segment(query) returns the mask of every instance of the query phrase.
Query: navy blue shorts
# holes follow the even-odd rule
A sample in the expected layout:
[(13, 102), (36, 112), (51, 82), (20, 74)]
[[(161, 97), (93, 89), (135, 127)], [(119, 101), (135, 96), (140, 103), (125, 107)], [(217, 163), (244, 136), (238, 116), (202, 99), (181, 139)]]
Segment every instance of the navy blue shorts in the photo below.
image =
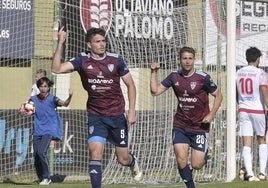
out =
[(200, 151), (205, 152), (207, 151), (208, 143), (208, 133), (204, 132), (199, 132), (186, 130), (182, 128), (176, 127), (174, 126), (172, 131), (173, 145), (179, 143), (184, 143), (189, 144), (189, 146), (196, 150)]
[(88, 143), (93, 142), (100, 142), (105, 145), (106, 140), (110, 142), (112, 144), (119, 147), (127, 147), (128, 145), (128, 130), (126, 118), (124, 114), (117, 116), (102, 116), (90, 114), (88, 114)]

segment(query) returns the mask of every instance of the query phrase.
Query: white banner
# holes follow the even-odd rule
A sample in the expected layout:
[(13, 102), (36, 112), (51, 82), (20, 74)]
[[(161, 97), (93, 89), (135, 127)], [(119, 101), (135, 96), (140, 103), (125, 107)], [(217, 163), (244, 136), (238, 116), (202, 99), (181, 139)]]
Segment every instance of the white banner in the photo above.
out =
[[(263, 56), (261, 57), (261, 61), (260, 66), (268, 66), (268, 2), (248, 1), (244, 1), (236, 0), (236, 13), (237, 17), (236, 19), (237, 23), (236, 34), (236, 64), (240, 66), (247, 65), (245, 54), (246, 49), (252, 46), (259, 48), (262, 52)], [(206, 55), (205, 53), (206, 64), (217, 64), (217, 60), (221, 59), (223, 65), (226, 65), (226, 3), (219, 4), (218, 0), (208, 0), (206, 4), (206, 39), (205, 37), (206, 45)], [(218, 17), (222, 10), (223, 17), (220, 23)], [(222, 27), (221, 31), (218, 32), (218, 27)]]

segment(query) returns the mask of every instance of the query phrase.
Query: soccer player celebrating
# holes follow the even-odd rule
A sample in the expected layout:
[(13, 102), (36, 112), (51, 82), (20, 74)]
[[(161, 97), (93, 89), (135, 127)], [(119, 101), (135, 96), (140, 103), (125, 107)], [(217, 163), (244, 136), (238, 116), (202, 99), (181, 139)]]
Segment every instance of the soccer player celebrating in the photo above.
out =
[[(219, 91), (209, 75), (194, 68), (195, 56), (195, 52), (193, 48), (189, 47), (184, 47), (179, 51), (181, 70), (178, 70), (171, 73), (160, 83), (157, 82), (157, 72), (160, 67), (160, 63), (153, 62), (151, 65), (151, 81), (150, 86), (152, 95), (157, 96), (161, 94), (170, 87), (172, 87), (178, 100), (177, 112), (174, 117), (172, 134), (173, 142), (173, 146), (178, 166), (179, 174), (188, 188), (196, 188), (192, 176), (192, 171), (188, 162), (188, 155), (190, 147), (192, 148), (190, 161), (193, 169), (201, 169), (206, 162), (207, 158), (208, 135), (210, 127), (210, 124), (220, 106), (222, 99), (222, 93)], [(209, 98), (208, 93), (215, 97), (211, 111), (209, 108)]]
[[(87, 105), (88, 119), (88, 147), (90, 152), (89, 171), (91, 182), (93, 188), (101, 188), (102, 172), (102, 164), (101, 160), (103, 155), (104, 148), (106, 140), (115, 145), (117, 160), (122, 165), (130, 167), (133, 176), (136, 181), (140, 180), (142, 176), (142, 173), (133, 154), (129, 153), (128, 146), (128, 130), (136, 121), (135, 111), (136, 95), (136, 88), (132, 77), (122, 56), (112, 53), (106, 51), (106, 46), (105, 31), (98, 28), (92, 28), (88, 30), (85, 37), (87, 45), (91, 52), (84, 52), (69, 61), (62, 63), (60, 61), (62, 47), (66, 37), (66, 32), (61, 28), (58, 34), (59, 38), (58, 46), (53, 58), (52, 68), (52, 72), (57, 73), (66, 73), (74, 71), (78, 72), (81, 78), (82, 84), (88, 95)], [(121, 77), (128, 90), (129, 110), (125, 118), (125, 102), (120, 85), (120, 79)]]
[[(236, 74), (237, 98), (239, 110), (238, 119), (239, 119), (240, 135), (242, 136), (243, 142), (242, 156), (244, 161), (247, 177), (243, 178), (249, 181), (253, 181), (266, 180), (266, 172), (267, 156), (266, 133), (266, 124), (265, 109), (265, 105), (268, 106), (268, 89), (267, 91), (268, 84), (266, 75), (265, 71), (258, 67), (260, 62), (261, 52), (257, 47), (251, 47), (246, 50), (246, 58), (248, 65), (238, 70)], [(260, 172), (257, 178), (252, 169), (252, 156), (251, 149), (253, 136), (253, 132), (255, 132), (257, 136), (257, 140), (259, 145), (259, 156)]]

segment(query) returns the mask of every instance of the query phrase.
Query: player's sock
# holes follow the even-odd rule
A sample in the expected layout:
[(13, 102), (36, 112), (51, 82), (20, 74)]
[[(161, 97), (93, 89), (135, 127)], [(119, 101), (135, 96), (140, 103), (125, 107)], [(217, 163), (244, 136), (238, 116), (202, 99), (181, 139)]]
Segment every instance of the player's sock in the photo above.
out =
[(188, 164), (185, 168), (181, 169), (179, 167), (179, 171), (180, 175), (187, 187), (188, 188), (195, 188), (195, 185), (192, 178), (192, 171), (189, 166)]
[(92, 187), (97, 188), (101, 188), (102, 174), (102, 165), (100, 160), (90, 160), (89, 165), (89, 173), (92, 186)]
[(253, 176), (254, 174), (252, 168), (252, 161), (251, 148), (247, 146), (244, 146), (243, 149), (242, 154), (244, 161), (245, 166), (247, 173), (249, 176)]
[(133, 154), (131, 153), (129, 153), (130, 160), (129, 165), (126, 166), (133, 167), (135, 163), (135, 158)]
[(204, 165), (206, 165), (209, 158), (209, 154), (208, 156), (209, 149), (207, 149), (205, 154), (204, 161), (205, 161)]
[(266, 174), (265, 171), (267, 163), (267, 145), (265, 144), (260, 144), (259, 147), (259, 159), (260, 169), (260, 173), (263, 173), (264, 175)]

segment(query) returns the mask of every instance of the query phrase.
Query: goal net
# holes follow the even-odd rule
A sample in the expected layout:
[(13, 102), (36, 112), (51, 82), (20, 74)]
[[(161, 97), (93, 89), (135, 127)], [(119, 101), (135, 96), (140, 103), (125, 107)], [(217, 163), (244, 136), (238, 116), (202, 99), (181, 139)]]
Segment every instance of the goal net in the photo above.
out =
[[(66, 180), (89, 181), (88, 168), (89, 154), (86, 141), (87, 135), (86, 93), (82, 88), (78, 74), (74, 73), (61, 75), (52, 75), (50, 69), (53, 53), (57, 45), (57, 31), (63, 25), (69, 34), (62, 53), (62, 60), (66, 61), (76, 56), (81, 52), (87, 50), (84, 36), (86, 30), (92, 27), (99, 27), (106, 30), (108, 50), (122, 55), (126, 61), (136, 84), (137, 92), (137, 100), (136, 109), (137, 121), (131, 132), (129, 148), (135, 154), (144, 174), (144, 178), (141, 183), (177, 183), (182, 181), (178, 173), (172, 145), (172, 124), (177, 105), (177, 100), (171, 88), (159, 97), (152, 97), (150, 93), (150, 64), (154, 61), (160, 62), (161, 66), (158, 76), (158, 81), (162, 80), (172, 71), (178, 69), (178, 54), (181, 47), (190, 46), (196, 50), (196, 68), (209, 73), (222, 91), (224, 98), (222, 105), (212, 123), (209, 141), (209, 154), (210, 158), (205, 166), (201, 170), (193, 172), (195, 182), (225, 181), (227, 172), (226, 165), (227, 152), (226, 97), (226, 92), (228, 88), (226, 66), (226, 0), (221, 1), (213, 0), (140, 0), (136, 1), (126, 0), (53, 0), (45, 1), (41, 0), (29, 1), (1, 1), (0, 15), (0, 60), (1, 85), (0, 120), (0, 180), (18, 183), (32, 182), (36, 177), (33, 163), (32, 134), (32, 117), (23, 117), (18, 114), (17, 110), (22, 102), (29, 98), (31, 86), (34, 81), (35, 72), (41, 68), (47, 70), (47, 76), (55, 81), (55, 86), (51, 92), (62, 99), (68, 98), (68, 88), (73, 88), (74, 96), (69, 107), (57, 109), (63, 120), (63, 139), (49, 150), (50, 167), (52, 175), (63, 175)], [(266, 69), (268, 52), (268, 20), (267, 11), (268, 3), (257, 1), (242, 1), (236, 1), (237, 22), (236, 61), (238, 67), (246, 65), (244, 53), (249, 46), (257, 46), (264, 54), (261, 60), (261, 66)], [(128, 168), (120, 166), (116, 160), (114, 146), (108, 143), (105, 147), (103, 162), (103, 184), (134, 183)], [(238, 135), (234, 141), (236, 148), (236, 158), (237, 170), (243, 165), (241, 154), (241, 141)], [(254, 169), (258, 171), (258, 158), (256, 148), (254, 154)], [(122, 85), (124, 93), (127, 89)]]

